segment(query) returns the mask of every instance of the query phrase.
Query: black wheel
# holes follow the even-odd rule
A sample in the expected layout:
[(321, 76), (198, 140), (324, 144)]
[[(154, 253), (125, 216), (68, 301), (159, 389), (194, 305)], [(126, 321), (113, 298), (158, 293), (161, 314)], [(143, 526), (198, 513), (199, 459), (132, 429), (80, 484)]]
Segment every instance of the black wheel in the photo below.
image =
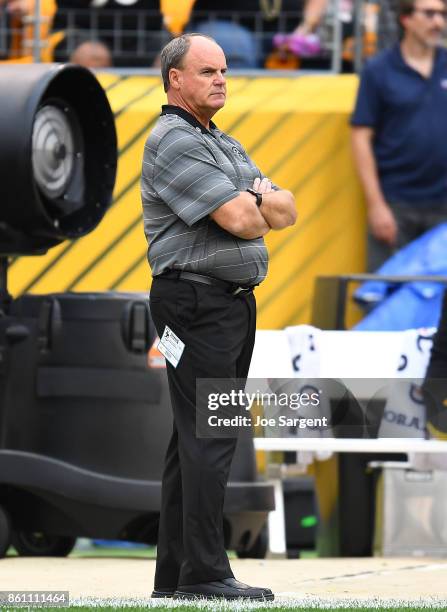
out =
[(43, 556), (64, 557), (68, 555), (74, 547), (76, 542), (76, 538), (50, 535), (39, 532), (33, 532), (17, 531), (12, 533), (12, 544), (20, 556)]
[(245, 558), (264, 559), (266, 555), (268, 548), (268, 534), (267, 525), (264, 526), (253, 544), (251, 548), (239, 551), (236, 551), (237, 556), (242, 559)]
[(6, 554), (9, 547), (11, 543), (11, 522), (8, 514), (4, 508), (0, 505), (0, 558), (3, 558)]

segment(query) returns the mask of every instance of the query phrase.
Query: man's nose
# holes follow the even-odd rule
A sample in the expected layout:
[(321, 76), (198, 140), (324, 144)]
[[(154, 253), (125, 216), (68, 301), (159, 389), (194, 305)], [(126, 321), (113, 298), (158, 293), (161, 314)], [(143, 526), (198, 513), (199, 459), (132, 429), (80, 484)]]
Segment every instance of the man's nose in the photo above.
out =
[(218, 83), (223, 84), (226, 82), (225, 77), (225, 75), (221, 72), (220, 71), (216, 73), (216, 79), (215, 79)]

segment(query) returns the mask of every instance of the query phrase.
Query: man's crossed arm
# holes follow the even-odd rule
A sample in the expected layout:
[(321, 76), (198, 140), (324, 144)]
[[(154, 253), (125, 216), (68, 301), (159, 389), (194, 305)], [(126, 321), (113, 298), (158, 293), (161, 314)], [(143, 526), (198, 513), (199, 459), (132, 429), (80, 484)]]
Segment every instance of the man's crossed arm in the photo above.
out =
[(279, 230), (294, 224), (297, 216), (294, 195), (286, 190), (273, 191), (271, 182), (267, 178), (261, 179), (255, 178), (252, 189), (263, 194), (262, 205), (258, 207), (253, 195), (248, 192), (242, 192), (236, 197), (221, 206), (211, 214), (211, 218), (221, 227), (236, 236), (243, 239), (253, 239), (267, 234), (271, 229)]

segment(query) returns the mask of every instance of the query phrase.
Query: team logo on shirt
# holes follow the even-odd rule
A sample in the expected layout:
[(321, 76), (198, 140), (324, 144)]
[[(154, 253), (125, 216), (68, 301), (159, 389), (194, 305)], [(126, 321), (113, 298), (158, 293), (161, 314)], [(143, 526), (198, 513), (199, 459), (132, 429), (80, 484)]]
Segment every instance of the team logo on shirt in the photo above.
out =
[(243, 161), (247, 161), (247, 159), (243, 152), (239, 150), (236, 146), (233, 146), (232, 149), (235, 154)]
[(443, 89), (447, 89), (447, 79), (444, 79), (440, 81), (440, 84)]

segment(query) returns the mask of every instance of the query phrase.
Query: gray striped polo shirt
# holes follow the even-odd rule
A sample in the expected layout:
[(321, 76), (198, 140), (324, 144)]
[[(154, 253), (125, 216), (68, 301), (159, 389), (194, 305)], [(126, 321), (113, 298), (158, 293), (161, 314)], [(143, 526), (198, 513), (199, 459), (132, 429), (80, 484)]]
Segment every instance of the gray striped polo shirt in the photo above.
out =
[(245, 152), (239, 142), (222, 132), (211, 122), (209, 131), (188, 112), (177, 106), (162, 106), (162, 113), (147, 140), (144, 152), (141, 187), (145, 233), (149, 244), (148, 259), (154, 277), (168, 270), (184, 270), (211, 276), (246, 286), (258, 284), (266, 277), (268, 263), (268, 254), (263, 238), (245, 240), (230, 234), (213, 221), (209, 215), (220, 206), (234, 198), (253, 184), (255, 178), (264, 176)]

